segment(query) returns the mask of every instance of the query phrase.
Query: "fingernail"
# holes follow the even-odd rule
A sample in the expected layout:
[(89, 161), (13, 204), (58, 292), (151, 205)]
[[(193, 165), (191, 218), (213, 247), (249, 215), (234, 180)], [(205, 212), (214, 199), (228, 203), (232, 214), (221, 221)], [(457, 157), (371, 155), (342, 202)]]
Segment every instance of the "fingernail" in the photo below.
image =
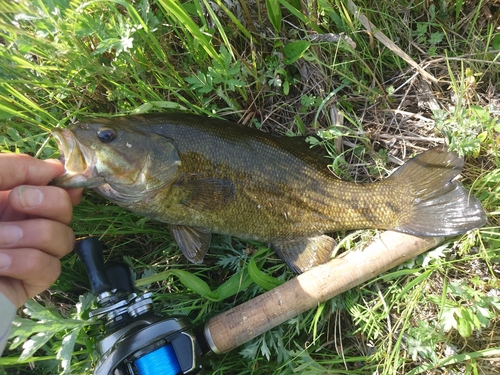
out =
[(43, 196), (42, 192), (38, 189), (31, 187), (22, 185), (18, 188), (18, 192), (20, 201), (24, 208), (33, 208), (39, 205), (43, 201)]
[(3, 270), (7, 269), (10, 267), (12, 260), (10, 256), (6, 254), (2, 253), (0, 253), (0, 271)]
[(10, 224), (5, 224), (7, 225), (0, 225), (0, 245), (2, 246), (15, 244), (17, 242), (22, 238), (23, 234), (23, 233), (22, 229), (18, 226)]

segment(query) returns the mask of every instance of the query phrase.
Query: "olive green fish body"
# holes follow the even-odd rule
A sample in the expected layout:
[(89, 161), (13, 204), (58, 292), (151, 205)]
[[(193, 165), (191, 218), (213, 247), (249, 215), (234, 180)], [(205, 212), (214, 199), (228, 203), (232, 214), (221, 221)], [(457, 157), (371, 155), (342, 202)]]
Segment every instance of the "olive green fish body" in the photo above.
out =
[(62, 153), (66, 160), (67, 173), (55, 182), (61, 186), (89, 186), (112, 201), (136, 213), (170, 224), (174, 238), (190, 260), (200, 263), (209, 245), (210, 233), (228, 234), (244, 239), (265, 241), (273, 244), (277, 252), (295, 271), (300, 272), (326, 260), (334, 247), (333, 239), (323, 234), (342, 230), (366, 228), (392, 229), (418, 235), (437, 236), (458, 234), (484, 224), (485, 216), (480, 204), (458, 183), (452, 180), (460, 171), (464, 162), (456, 154), (439, 149), (434, 149), (411, 160), (387, 179), (372, 184), (357, 184), (337, 179), (326, 167), (326, 159), (318, 156), (297, 139), (279, 137), (233, 123), (184, 114), (162, 114), (96, 120), (56, 134)]
[[(151, 125), (151, 131), (173, 140), (181, 161), (177, 178), (170, 187), (159, 192), (152, 205), (158, 205), (156, 210), (149, 204), (141, 214), (152, 216), (152, 212), (158, 211), (157, 220), (178, 224), (199, 226), (217, 233), (230, 234), (239, 237), (267, 241), (314, 235), (340, 230), (369, 227), (384, 228), (393, 227), (392, 222), (397, 215), (401, 213), (398, 207), (404, 207), (403, 202), (393, 205), (395, 197), (394, 184), (386, 180), (381, 183), (369, 184), (356, 184), (337, 179), (326, 167), (326, 159), (322, 160), (312, 156), (310, 151), (293, 139), (285, 139), (223, 121), (214, 120), (201, 122), (199, 117), (193, 117), (193, 121), (188, 123), (184, 117), (179, 123), (172, 121), (169, 126)], [(288, 140), (289, 146), (283, 149)], [(399, 200), (406, 195), (400, 194)]]

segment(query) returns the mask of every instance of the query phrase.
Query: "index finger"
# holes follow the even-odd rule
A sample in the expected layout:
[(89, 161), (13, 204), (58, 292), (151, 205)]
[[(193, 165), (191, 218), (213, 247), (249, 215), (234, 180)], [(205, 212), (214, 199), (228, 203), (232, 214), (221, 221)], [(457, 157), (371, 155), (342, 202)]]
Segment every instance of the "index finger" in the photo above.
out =
[(36, 159), (28, 155), (18, 154), (0, 154), (0, 190), (8, 190), (20, 185), (36, 185), (41, 186), (46, 185), (54, 178), (60, 175), (64, 172), (64, 167), (61, 162), (54, 159), (48, 160), (42, 160)]

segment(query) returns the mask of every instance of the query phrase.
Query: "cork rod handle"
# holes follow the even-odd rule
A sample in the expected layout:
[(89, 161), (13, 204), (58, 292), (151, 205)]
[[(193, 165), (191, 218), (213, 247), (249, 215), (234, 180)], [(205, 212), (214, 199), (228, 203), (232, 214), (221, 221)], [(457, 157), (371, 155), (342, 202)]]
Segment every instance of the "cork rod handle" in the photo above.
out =
[(348, 253), (343, 257), (336, 258), (328, 262), (300, 275), (276, 288), (225, 312), (209, 320), (205, 327), (205, 336), (212, 350), (216, 353), (225, 353), (239, 346), (257, 336), (305, 311), (314, 307), (319, 303), (328, 300), (436, 246), (442, 242), (444, 238), (421, 238), (397, 232), (387, 231), (375, 237), (373, 241), (361, 251), (353, 251)]

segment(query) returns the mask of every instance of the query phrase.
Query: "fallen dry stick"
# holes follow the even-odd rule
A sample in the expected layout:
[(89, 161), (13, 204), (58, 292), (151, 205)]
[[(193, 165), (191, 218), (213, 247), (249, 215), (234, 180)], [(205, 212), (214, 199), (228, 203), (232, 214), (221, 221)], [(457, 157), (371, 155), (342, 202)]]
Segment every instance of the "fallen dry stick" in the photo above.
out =
[(305, 311), (315, 307), (319, 303), (325, 301), (354, 287), (436, 246), (442, 242), (443, 238), (422, 238), (396, 232), (387, 231), (376, 237), (364, 250), (348, 252), (344, 257), (336, 258), (325, 264), (318, 266), (307, 272), (302, 274), (280, 286), (211, 319), (205, 327), (205, 336), (212, 350), (216, 353), (224, 353), (237, 347), (257, 336)]

